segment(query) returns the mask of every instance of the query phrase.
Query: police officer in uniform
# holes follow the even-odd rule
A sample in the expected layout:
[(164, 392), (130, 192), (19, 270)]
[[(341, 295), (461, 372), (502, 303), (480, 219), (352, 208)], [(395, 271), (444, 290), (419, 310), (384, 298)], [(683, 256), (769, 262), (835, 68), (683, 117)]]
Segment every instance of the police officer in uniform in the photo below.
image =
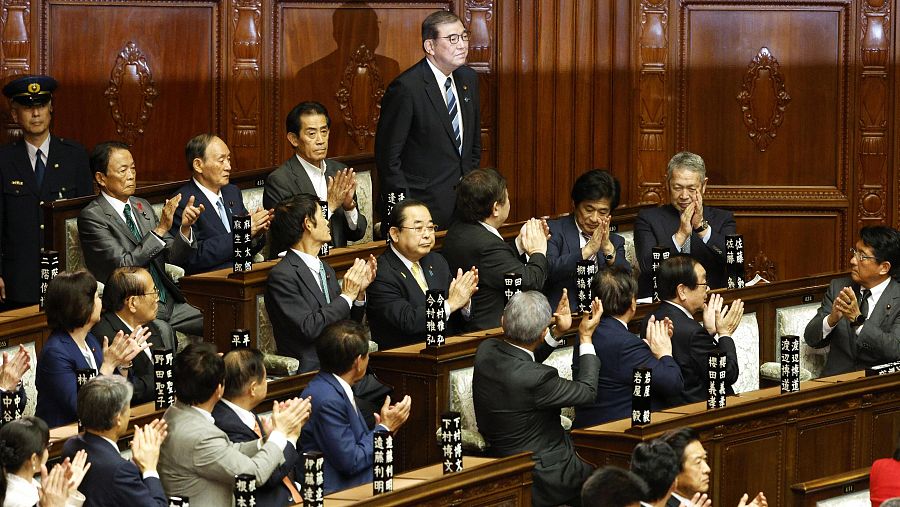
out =
[(76, 142), (51, 135), (50, 130), (53, 108), (52, 93), (57, 87), (56, 81), (50, 76), (23, 76), (10, 81), (1, 91), (10, 101), (12, 119), (21, 126), (23, 138), (0, 148), (0, 181), (2, 185), (0, 196), (0, 302), (3, 308), (12, 308), (36, 304), (39, 298), (40, 252), (43, 245), (43, 216), (41, 206), (42, 202), (92, 195), (94, 191), (87, 153), (83, 147)]

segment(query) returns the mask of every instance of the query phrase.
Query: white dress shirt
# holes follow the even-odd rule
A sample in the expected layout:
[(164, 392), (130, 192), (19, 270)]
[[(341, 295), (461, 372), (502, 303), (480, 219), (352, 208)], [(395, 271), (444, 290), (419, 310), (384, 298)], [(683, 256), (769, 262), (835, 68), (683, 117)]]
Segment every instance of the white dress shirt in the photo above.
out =
[[(295, 155), (309, 178), (315, 190), (316, 195), (320, 201), (327, 201), (327, 180), (325, 175), (326, 167), (326, 163), (323, 159), (319, 167), (313, 165), (298, 155)], [(353, 230), (357, 230), (358, 214), (358, 210), (355, 206), (354, 209), (349, 211), (344, 212), (349, 229)], [(330, 219), (335, 210), (328, 209), (328, 218)]]
[[(430, 60), (425, 59), (434, 75), (440, 91), (444, 99), (445, 107), (447, 104), (447, 95), (445, 87), (446, 78), (452, 77), (452, 73), (448, 76), (438, 69)], [(461, 144), (464, 137), (464, 132), (461, 103), (462, 99), (458, 92), (456, 79), (451, 79), (451, 88), (456, 98), (457, 106), (457, 114), (460, 131), (460, 138)]]
[[(323, 261), (322, 261), (317, 257), (295, 249), (290, 249), (296, 254), (297, 254), (304, 263), (310, 269), (317, 284), (321, 283), (320, 276), (320, 267)], [(340, 294), (340, 297), (344, 299), (351, 306), (355, 305), (358, 306), (363, 306), (366, 301), (355, 301), (345, 294)], [(323, 290), (327, 290), (326, 286)]]
[[(868, 298), (868, 309), (866, 319), (870, 316), (878, 301), (890, 282), (891, 278), (889, 275), (885, 280), (868, 290), (870, 291)], [(828, 325), (828, 320), (826, 317), (823, 321), (823, 339), (832, 331), (833, 327)], [(865, 321), (862, 325), (856, 326), (855, 332), (858, 336), (865, 324)], [(858, 305), (862, 307), (862, 301), (858, 301)]]

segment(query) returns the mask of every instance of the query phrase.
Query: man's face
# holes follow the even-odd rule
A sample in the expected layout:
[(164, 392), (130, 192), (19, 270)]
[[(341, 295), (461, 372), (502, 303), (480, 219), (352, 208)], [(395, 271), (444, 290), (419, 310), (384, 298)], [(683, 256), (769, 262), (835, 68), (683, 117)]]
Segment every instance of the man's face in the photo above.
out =
[(699, 263), (695, 263), (694, 270), (698, 283), (696, 287), (692, 289), (684, 287), (685, 295), (684, 306), (689, 312), (694, 313), (700, 310), (706, 301), (708, 290), (706, 269)]
[(871, 288), (884, 281), (890, 270), (890, 264), (886, 262), (880, 262), (876, 259), (874, 250), (869, 246), (865, 244), (862, 240), (858, 240), (855, 245), (856, 254), (851, 256), (850, 260), (852, 280), (865, 288)]
[[(426, 53), (432, 56), (434, 65), (446, 75), (448, 75), (466, 62), (469, 46), (469, 42), (464, 40), (462, 36), (466, 30), (460, 20), (453, 23), (447, 23), (436, 26), (439, 37), (425, 41), (424, 45)], [(455, 34), (459, 36), (456, 44), (451, 44), (447, 37)]]
[(127, 432), (129, 422), (131, 414), (131, 410), (130, 403), (127, 403), (124, 409), (120, 414), (118, 420), (117, 435), (122, 436)]
[(45, 134), (49, 131), (52, 112), (52, 101), (42, 105), (28, 106), (12, 102), (11, 115), (14, 121), (19, 124), (26, 135), (33, 136), (41, 136)]
[(107, 165), (106, 174), (95, 173), (99, 185), (112, 197), (125, 202), (135, 191), (136, 170), (134, 161), (130, 151), (123, 149), (113, 149), (110, 155)]
[(701, 178), (700, 174), (689, 169), (681, 168), (675, 168), (672, 172), (672, 176), (668, 180), (668, 188), (672, 205), (678, 210), (683, 211), (691, 203), (694, 196), (698, 193), (702, 196), (705, 191), (706, 182), (706, 178)]
[(390, 234), (394, 246), (403, 256), (411, 261), (416, 262), (429, 253), (435, 244), (434, 229), (431, 215), (426, 206), (412, 206), (404, 209), (404, 220), (400, 227), (391, 227)]
[(707, 493), (709, 488), (709, 476), (711, 470), (707, 463), (707, 454), (702, 444), (698, 441), (693, 441), (685, 448), (683, 456), (682, 471), (676, 478), (676, 490), (683, 496), (690, 498), (696, 493)]
[(231, 164), (230, 151), (225, 143), (219, 137), (214, 137), (206, 148), (204, 159), (194, 159), (194, 168), (195, 174), (199, 182), (205, 187), (217, 193), (221, 188), (229, 183), (230, 179)]
[(327, 116), (320, 114), (307, 114), (300, 116), (300, 125), (299, 134), (289, 133), (288, 139), (297, 154), (306, 161), (318, 167), (326, 157), (328, 148), (329, 135), (330, 131)]
[(312, 239), (320, 243), (328, 243), (331, 239), (331, 235), (329, 221), (324, 218), (321, 206), (317, 204), (316, 209), (317, 212), (315, 216), (316, 222), (314, 225), (310, 219), (304, 220), (307, 226), (307, 230), (305, 234), (309, 234)]
[(608, 217), (611, 213), (610, 200), (605, 198), (603, 199), (581, 201), (575, 208), (575, 220), (584, 233), (588, 234), (592, 234), (600, 223), (600, 219)]
[(151, 276), (149, 272), (145, 270), (141, 270), (136, 275), (140, 281), (140, 285), (142, 288), (142, 295), (133, 296), (132, 303), (135, 309), (135, 319), (143, 325), (152, 321), (156, 318), (158, 307), (158, 293)]

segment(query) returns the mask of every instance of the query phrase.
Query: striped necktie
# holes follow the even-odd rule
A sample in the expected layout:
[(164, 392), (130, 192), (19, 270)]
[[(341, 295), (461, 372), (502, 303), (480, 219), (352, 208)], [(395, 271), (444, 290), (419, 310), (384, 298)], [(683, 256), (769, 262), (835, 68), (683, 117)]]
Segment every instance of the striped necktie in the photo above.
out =
[(461, 134), (457, 102), (452, 86), (452, 78), (448, 77), (444, 84), (445, 92), (447, 100), (447, 107), (454, 133), (454, 140), (458, 151), (461, 155), (462, 150), (461, 141)]

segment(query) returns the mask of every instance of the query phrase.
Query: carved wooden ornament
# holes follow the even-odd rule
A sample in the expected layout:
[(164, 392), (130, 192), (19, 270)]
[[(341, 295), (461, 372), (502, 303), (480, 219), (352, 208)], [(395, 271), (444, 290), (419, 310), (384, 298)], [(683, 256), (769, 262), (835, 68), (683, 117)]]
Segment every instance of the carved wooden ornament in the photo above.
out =
[(339, 89), (336, 96), (349, 135), (354, 141), (359, 150), (365, 150), (368, 136), (374, 138), (378, 120), (380, 116), (381, 100), (385, 91), (384, 85), (372, 51), (363, 43), (353, 54), (342, 75)]
[(784, 78), (781, 72), (779, 63), (766, 47), (762, 47), (757, 54), (751, 61), (744, 76), (740, 92), (737, 97), (741, 110), (743, 122), (747, 129), (750, 138), (761, 152), (765, 151), (771, 142), (775, 139), (777, 128), (782, 124), (786, 107), (792, 99), (785, 89)]
[(117, 56), (111, 72), (110, 81), (108, 86), (104, 93), (108, 100), (111, 114), (116, 125), (117, 132), (127, 143), (132, 144), (136, 138), (144, 133), (144, 129), (149, 119), (154, 100), (159, 94), (152, 76), (151, 70), (143, 53), (134, 42), (129, 41)]

